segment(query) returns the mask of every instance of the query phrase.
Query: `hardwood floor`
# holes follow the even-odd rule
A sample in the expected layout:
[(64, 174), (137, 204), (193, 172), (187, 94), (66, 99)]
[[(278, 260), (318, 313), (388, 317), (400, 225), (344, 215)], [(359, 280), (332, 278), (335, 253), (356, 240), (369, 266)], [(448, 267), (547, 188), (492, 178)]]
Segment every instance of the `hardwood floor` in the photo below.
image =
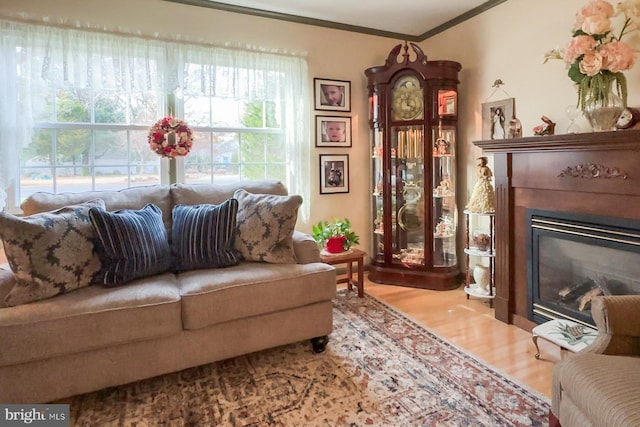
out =
[(462, 286), (457, 289), (449, 291), (433, 291), (397, 286), (377, 284), (369, 281), (365, 272), (365, 293), (375, 297), (407, 315), (442, 337), (471, 353), (508, 376), (515, 379), (546, 396), (551, 398), (551, 382), (553, 365), (561, 358), (559, 348), (543, 340), (539, 340), (541, 355), (540, 361), (534, 358), (535, 348), (531, 338), (531, 333), (511, 325), (506, 324), (494, 318), (493, 309), (489, 307), (488, 303), (472, 297), (468, 300)]

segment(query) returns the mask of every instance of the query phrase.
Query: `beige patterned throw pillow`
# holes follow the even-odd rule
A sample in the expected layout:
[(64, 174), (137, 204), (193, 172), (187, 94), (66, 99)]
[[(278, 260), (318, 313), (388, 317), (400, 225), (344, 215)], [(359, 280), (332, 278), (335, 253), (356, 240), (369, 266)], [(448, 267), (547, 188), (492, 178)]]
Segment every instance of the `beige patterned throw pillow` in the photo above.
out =
[(253, 194), (241, 189), (235, 192), (233, 197), (239, 202), (236, 226), (235, 248), (240, 252), (245, 260), (257, 261), (273, 263), (296, 263), (293, 245), (293, 233), (296, 225), (298, 209), (302, 203), (302, 197), (297, 195), (285, 196), (262, 194)]
[(100, 261), (94, 250), (95, 232), (88, 215), (90, 207), (104, 207), (104, 203), (100, 198), (82, 204), (65, 207), (55, 211), (37, 214), (26, 217), (18, 217), (0, 211), (0, 238), (2, 239), (9, 264), (15, 276), (16, 282), (4, 301), (9, 307), (47, 298), (92, 284), (101, 267)]

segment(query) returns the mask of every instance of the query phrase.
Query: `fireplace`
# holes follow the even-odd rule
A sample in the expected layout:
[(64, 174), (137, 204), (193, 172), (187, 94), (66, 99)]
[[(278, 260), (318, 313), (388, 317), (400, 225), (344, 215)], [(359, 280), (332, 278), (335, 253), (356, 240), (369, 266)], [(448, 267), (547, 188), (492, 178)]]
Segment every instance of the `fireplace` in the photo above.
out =
[(566, 213), (535, 209), (527, 209), (527, 219), (530, 230), (527, 241), (529, 259), (527, 275), (528, 287), (529, 320), (540, 323), (559, 318), (572, 320), (587, 325), (595, 326), (590, 311), (591, 298), (600, 295), (640, 294), (640, 221), (626, 220), (611, 217)]
[[(515, 139), (474, 141), (475, 145), (483, 149), (483, 154), (492, 156), (496, 199), (495, 232), (495, 318), (530, 331), (543, 319), (534, 317), (529, 287), (529, 265), (533, 255), (527, 246), (532, 233), (528, 217), (531, 210), (554, 212), (563, 219), (568, 215), (570, 224), (576, 221), (616, 227), (626, 226), (627, 221), (640, 221), (640, 129), (626, 131), (598, 132), (529, 137)], [(555, 250), (557, 259), (566, 259), (567, 270), (559, 270), (553, 263), (542, 268), (542, 278), (556, 275), (563, 285), (554, 284), (551, 291), (535, 291), (539, 294), (549, 296), (548, 292), (557, 294), (565, 288), (578, 285), (581, 277), (602, 280), (602, 272), (612, 277), (608, 281), (625, 283), (634, 272), (618, 273), (618, 267), (609, 271), (598, 271), (603, 260), (607, 260), (606, 267), (612, 266), (611, 258), (623, 257), (617, 263), (633, 268), (640, 264), (636, 250), (628, 246), (610, 247), (616, 237), (603, 241), (569, 232), (562, 233), (540, 229), (536, 232), (543, 245), (543, 255)], [(567, 315), (581, 319), (586, 323), (591, 323), (590, 310), (571, 307)], [(634, 255), (634, 261), (625, 261), (625, 257)], [(552, 311), (566, 308), (561, 304)], [(631, 228), (636, 228), (637, 222)]]

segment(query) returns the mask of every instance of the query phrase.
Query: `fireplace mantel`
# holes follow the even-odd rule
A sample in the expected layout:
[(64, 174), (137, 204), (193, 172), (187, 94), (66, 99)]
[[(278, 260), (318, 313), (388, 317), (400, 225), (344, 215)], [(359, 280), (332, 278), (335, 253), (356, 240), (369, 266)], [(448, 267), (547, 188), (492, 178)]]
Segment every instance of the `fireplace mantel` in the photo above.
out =
[(496, 286), (495, 317), (500, 320), (529, 330), (536, 325), (527, 318), (527, 259), (526, 238), (528, 231), (526, 221), (526, 209), (541, 209), (562, 212), (597, 215), (640, 220), (640, 129), (626, 131), (570, 134), (513, 139), (474, 141), (475, 145), (483, 149), (484, 154), (493, 155), (496, 198), (495, 236), (496, 240), (495, 279)]

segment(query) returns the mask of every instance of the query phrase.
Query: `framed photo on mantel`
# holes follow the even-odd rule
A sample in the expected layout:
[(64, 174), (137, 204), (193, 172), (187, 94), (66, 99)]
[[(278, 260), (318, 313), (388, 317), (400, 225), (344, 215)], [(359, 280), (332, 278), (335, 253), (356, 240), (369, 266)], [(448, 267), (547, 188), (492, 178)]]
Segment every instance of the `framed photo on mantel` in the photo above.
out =
[(509, 137), (509, 126), (512, 119), (514, 119), (514, 114), (515, 98), (508, 98), (506, 99), (489, 102), (482, 104), (482, 139), (486, 140), (493, 139), (505, 139)]

